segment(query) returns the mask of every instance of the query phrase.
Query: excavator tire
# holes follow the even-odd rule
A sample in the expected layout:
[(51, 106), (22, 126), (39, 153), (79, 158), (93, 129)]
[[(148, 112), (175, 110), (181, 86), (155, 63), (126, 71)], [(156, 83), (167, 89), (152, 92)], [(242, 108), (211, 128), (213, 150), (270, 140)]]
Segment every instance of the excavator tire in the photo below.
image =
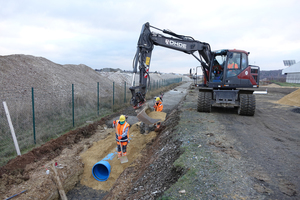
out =
[(256, 106), (256, 102), (255, 95), (251, 94), (248, 94), (249, 102), (248, 114), (249, 116), (253, 116), (255, 112)]
[(238, 114), (240, 115), (253, 116), (255, 112), (255, 104), (256, 106), (255, 96), (252, 94), (240, 94), (240, 104), (238, 110)]
[(197, 110), (199, 112), (209, 112), (207, 113), (211, 112), (211, 107), (212, 93), (210, 92), (206, 92), (200, 91), (198, 95)]

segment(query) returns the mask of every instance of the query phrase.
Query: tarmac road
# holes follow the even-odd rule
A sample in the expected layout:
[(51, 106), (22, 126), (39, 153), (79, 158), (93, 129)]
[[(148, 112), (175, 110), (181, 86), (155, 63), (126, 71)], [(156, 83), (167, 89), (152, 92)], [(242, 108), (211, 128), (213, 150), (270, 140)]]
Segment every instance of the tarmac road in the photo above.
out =
[[(178, 104), (186, 94), (191, 82), (186, 82), (181, 85), (178, 86), (172, 90), (169, 91), (164, 93), (163, 97), (163, 101), (162, 101), (164, 108), (163, 107), (163, 112), (167, 113), (167, 114), (171, 112), (174, 108), (174, 107), (178, 105)], [(127, 109), (124, 114), (128, 116), (127, 121), (131, 125), (136, 123), (139, 121), (136, 116), (138, 114), (131, 108), (133, 107), (131, 107)], [(154, 104), (154, 99), (152, 100), (148, 100), (147, 102), (152, 109)], [(116, 120), (120, 117), (116, 117), (110, 120), (109, 120), (107, 124), (112, 124), (114, 120)]]
[(176, 87), (176, 88), (165, 93), (163, 97), (163, 107), (164, 105), (163, 112), (164, 112), (168, 113), (173, 110), (175, 106), (177, 106), (180, 101), (184, 98), (187, 93), (189, 87), (191, 83), (192, 82), (188, 82)]

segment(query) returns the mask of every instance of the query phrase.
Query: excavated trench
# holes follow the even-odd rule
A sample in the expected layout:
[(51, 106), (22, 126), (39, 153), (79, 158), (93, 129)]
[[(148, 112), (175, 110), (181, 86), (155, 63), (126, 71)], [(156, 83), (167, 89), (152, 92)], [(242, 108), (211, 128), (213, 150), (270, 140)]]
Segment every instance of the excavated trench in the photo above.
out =
[[(153, 131), (147, 134), (141, 134), (144, 130), (140, 123), (134, 125), (131, 129), (130, 137), (132, 137), (132, 144), (129, 143), (128, 153), (132, 155), (134, 151), (139, 152), (138, 156), (129, 156), (129, 160), (135, 160), (131, 163), (129, 162), (121, 165), (118, 159), (116, 159), (109, 162), (112, 163), (112, 173), (107, 181), (102, 183), (95, 181), (93, 177), (90, 176), (90, 170), (88, 170), (87, 175), (83, 175), (82, 181), (75, 186), (76, 187), (67, 193), (68, 199), (79, 199), (83, 198), (94, 199), (153, 199), (158, 197), (181, 177), (185, 171), (180, 167), (174, 167), (173, 164), (182, 153), (179, 148), (181, 143), (172, 133), (179, 121), (179, 114), (178, 105), (177, 105), (162, 124), (158, 132)], [(86, 152), (89, 158), (93, 157), (93, 152), (97, 152), (97, 150), (90, 148), (90, 152)], [(107, 121), (107, 126), (110, 127), (112, 119)], [(110, 144), (111, 142), (105, 141), (108, 137), (101, 141)], [(128, 110), (127, 114), (134, 114), (132, 111)], [(84, 160), (85, 155), (81, 154)], [(134, 132), (139, 132), (136, 136)], [(101, 146), (101, 144), (97, 145), (93, 146)], [(135, 147), (130, 149), (133, 145)]]

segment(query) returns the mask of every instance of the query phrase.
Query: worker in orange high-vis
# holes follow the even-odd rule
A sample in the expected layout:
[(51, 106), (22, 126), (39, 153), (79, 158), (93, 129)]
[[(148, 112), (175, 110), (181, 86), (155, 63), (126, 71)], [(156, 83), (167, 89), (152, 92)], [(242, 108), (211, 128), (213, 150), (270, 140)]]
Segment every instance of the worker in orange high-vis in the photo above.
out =
[(122, 155), (121, 148), (120, 144), (121, 146), (122, 144), (123, 156), (126, 156), (127, 151), (127, 147), (129, 135), (129, 130), (130, 126), (126, 121), (126, 117), (123, 115), (121, 115), (119, 119), (113, 122), (116, 132), (116, 137), (118, 152), (118, 157), (119, 159)]
[(238, 69), (238, 64), (233, 61), (233, 59), (230, 59), (229, 63), (227, 67), (229, 69)]
[(160, 112), (163, 110), (163, 105), (159, 96), (158, 98), (157, 96), (155, 104), (154, 103), (154, 107), (153, 105), (155, 111)]
[[(153, 107), (154, 107), (154, 110), (158, 112), (162, 112), (163, 108), (163, 105), (161, 100), (160, 97), (158, 97), (155, 99), (156, 101)], [(159, 123), (155, 124), (157, 129), (160, 128), (160, 122), (157, 122)]]
[(234, 63), (234, 59), (230, 59), (228, 63), (227, 70), (228, 68), (228, 75), (227, 75), (228, 77), (235, 76), (237, 74), (236, 70), (239, 69), (238, 65), (235, 61)]

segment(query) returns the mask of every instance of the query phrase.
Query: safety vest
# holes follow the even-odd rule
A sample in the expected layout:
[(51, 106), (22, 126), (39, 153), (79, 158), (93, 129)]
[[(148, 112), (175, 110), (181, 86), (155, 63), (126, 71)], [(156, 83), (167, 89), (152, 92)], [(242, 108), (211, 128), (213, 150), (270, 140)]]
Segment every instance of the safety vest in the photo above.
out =
[(238, 69), (238, 65), (237, 64), (233, 62), (232, 64), (228, 64), (228, 69), (234, 69), (232, 68), (237, 69)]
[(122, 136), (122, 142), (128, 141), (129, 128), (130, 126), (126, 121), (124, 124), (120, 124), (118, 119), (116, 122), (117, 126), (116, 127), (116, 139), (118, 142), (118, 136)]
[(155, 111), (160, 112), (163, 110), (163, 106), (161, 101), (160, 100), (157, 106), (156, 102), (154, 106)]

